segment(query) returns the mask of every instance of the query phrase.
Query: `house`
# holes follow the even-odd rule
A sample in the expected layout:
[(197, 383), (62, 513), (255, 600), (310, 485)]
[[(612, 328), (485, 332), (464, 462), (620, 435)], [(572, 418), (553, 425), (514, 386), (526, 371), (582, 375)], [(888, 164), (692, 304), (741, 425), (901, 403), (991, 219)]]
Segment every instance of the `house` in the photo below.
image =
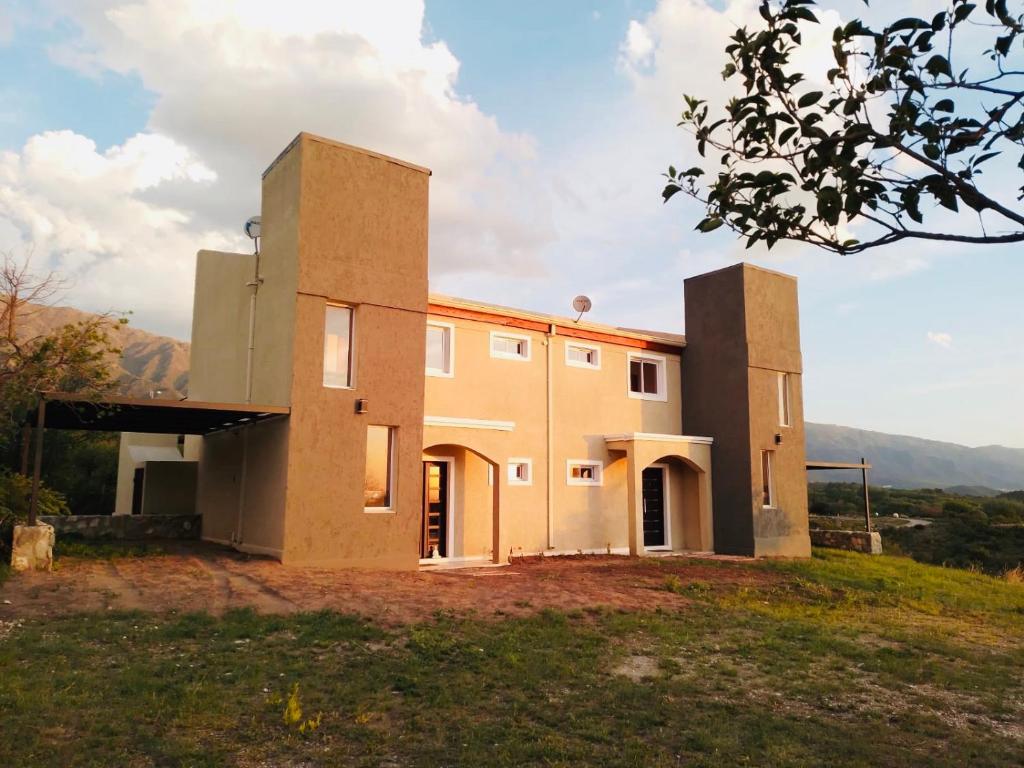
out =
[(796, 280), (744, 263), (684, 281), (686, 336), (628, 329), (429, 294), (428, 287), (428, 169), (308, 134), (300, 134), (263, 174), (259, 254), (201, 251), (197, 257), (189, 400), (217, 403), (256, 403), (283, 408), (282, 415), (238, 424), (194, 441), (196, 502), (204, 539), (297, 564), (398, 568), (441, 562), (505, 561), (510, 555), (706, 551), (762, 556), (809, 556), (800, 351)]

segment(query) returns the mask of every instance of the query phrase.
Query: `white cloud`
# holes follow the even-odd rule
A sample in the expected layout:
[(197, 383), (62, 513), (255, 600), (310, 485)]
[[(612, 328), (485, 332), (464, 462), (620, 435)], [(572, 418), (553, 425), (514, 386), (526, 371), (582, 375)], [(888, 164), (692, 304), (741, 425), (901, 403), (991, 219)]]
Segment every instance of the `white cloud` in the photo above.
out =
[(938, 346), (945, 348), (951, 348), (953, 343), (953, 337), (948, 333), (942, 332), (928, 331), (926, 335), (928, 341)]
[[(6, 215), (27, 240), (43, 240), (57, 264), (69, 263), (68, 241), (74, 241), (81, 286), (119, 253), (114, 245), (139, 238), (143, 222), (156, 221), (162, 235), (145, 239), (180, 282), (182, 297), (172, 330), (188, 329), (192, 264), (196, 247), (234, 241), (242, 222), (258, 209), (260, 173), (299, 131), (306, 130), (407, 159), (431, 168), (431, 256), (434, 275), (460, 270), (541, 273), (538, 250), (553, 237), (546, 188), (538, 170), (533, 139), (509, 132), (456, 91), (459, 62), (443, 42), (423, 42), (423, 0), (398, 0), (388, 3), (246, 0), (212, 3), (201, 0), (92, 0), (55, 9), (69, 15), (81, 34), (52, 53), (57, 61), (90, 75), (109, 71), (137, 75), (156, 101), (145, 133), (100, 154), (84, 136), (36, 136), (22, 152), (5, 158)], [(128, 302), (146, 323), (163, 298), (139, 289)], [(55, 233), (68, 226), (73, 234)]]
[(630, 20), (626, 36), (621, 48), (622, 54), (628, 66), (647, 65), (655, 48), (654, 42), (646, 26), (635, 20)]

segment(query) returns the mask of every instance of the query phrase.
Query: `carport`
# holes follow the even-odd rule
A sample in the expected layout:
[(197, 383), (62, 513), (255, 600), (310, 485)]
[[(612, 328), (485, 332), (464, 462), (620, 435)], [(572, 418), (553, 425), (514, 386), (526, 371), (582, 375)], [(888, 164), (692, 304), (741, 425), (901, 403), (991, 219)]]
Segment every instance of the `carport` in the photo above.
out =
[[(45, 429), (82, 430), (190, 435), (208, 435), (228, 430), (245, 428), (263, 421), (287, 417), (291, 411), (289, 407), (251, 404), (114, 397), (97, 398), (58, 392), (40, 393), (37, 406), (26, 415), (24, 422), (23, 441), (26, 448), (33, 425), (35, 433), (33, 480), (28, 525), (36, 526), (37, 499), (41, 473)], [(23, 474), (27, 469), (27, 449), (23, 453)]]

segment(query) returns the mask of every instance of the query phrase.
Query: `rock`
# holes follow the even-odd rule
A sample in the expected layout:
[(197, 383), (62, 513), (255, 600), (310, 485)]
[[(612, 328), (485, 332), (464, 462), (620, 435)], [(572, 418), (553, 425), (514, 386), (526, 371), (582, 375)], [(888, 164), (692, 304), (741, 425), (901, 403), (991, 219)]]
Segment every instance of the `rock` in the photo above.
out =
[(19, 525), (14, 527), (12, 545), (11, 567), (17, 572), (32, 570), (51, 571), (53, 559), (52, 551), (55, 540), (55, 532), (53, 526), (45, 523), (40, 523), (35, 526)]

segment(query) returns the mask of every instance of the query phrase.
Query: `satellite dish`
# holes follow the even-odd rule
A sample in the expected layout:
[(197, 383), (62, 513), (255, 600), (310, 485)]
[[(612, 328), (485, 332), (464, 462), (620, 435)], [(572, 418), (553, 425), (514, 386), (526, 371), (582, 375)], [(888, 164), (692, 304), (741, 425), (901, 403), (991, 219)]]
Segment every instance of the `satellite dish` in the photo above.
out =
[(587, 295), (578, 295), (573, 299), (572, 304), (573, 310), (579, 313), (576, 319), (577, 323), (579, 321), (583, 314), (591, 310), (592, 306), (592, 301)]
[(244, 230), (246, 235), (250, 238), (255, 240), (261, 236), (261, 217), (258, 215), (250, 217), (245, 223)]

